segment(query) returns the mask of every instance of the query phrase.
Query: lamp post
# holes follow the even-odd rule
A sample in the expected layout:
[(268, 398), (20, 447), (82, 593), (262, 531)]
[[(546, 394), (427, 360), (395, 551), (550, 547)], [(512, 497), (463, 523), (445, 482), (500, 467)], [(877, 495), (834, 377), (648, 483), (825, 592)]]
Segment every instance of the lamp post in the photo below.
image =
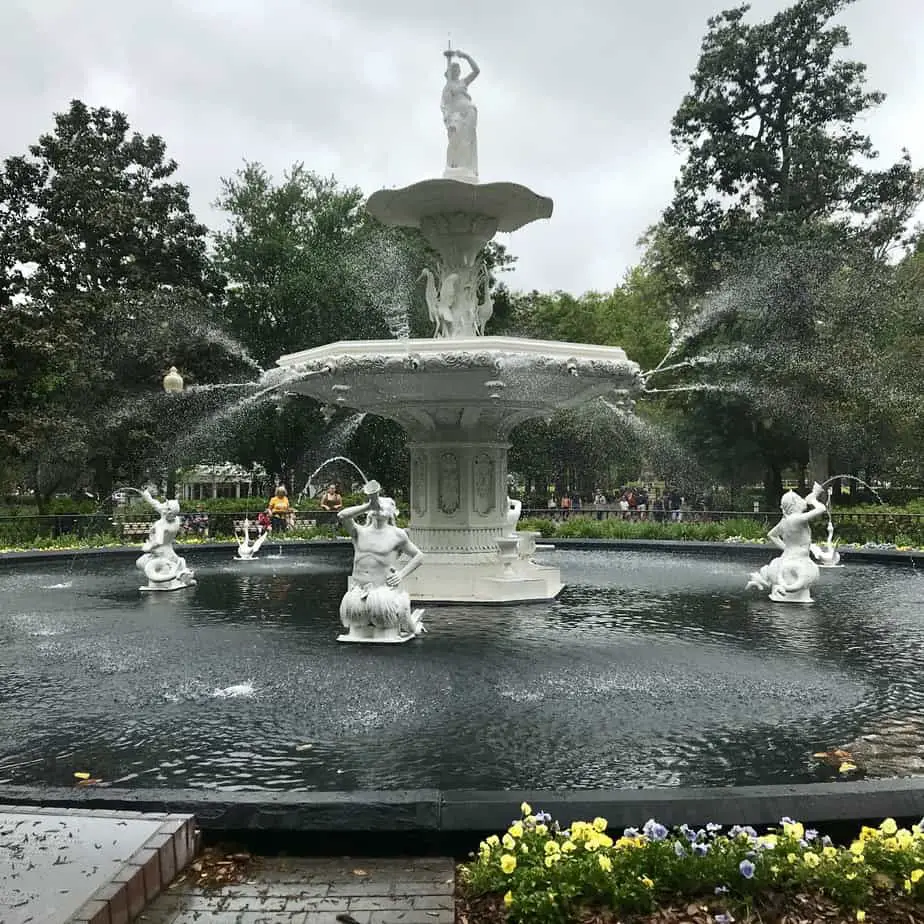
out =
[(164, 376), (162, 384), (165, 392), (169, 394), (175, 394), (183, 392), (184, 381), (182, 377), (175, 366), (171, 366), (167, 374)]

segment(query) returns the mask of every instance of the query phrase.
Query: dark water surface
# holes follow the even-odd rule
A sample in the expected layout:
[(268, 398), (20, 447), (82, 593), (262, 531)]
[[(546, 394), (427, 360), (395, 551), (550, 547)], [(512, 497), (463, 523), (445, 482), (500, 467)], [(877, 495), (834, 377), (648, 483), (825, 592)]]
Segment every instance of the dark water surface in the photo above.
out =
[[(425, 620), (430, 634), (403, 646), (338, 645), (338, 609), (350, 557), (322, 547), (237, 564), (230, 550), (189, 554), (200, 584), (176, 593), (143, 595), (130, 558), (0, 564), (0, 783), (70, 785), (77, 770), (122, 786), (332, 790), (416, 788), (605, 788), (813, 781), (837, 775), (811, 758), (812, 752), (896, 728), (919, 754), (924, 710), (924, 575), (908, 567), (859, 564), (823, 572), (813, 607), (775, 604), (743, 587), (753, 563), (662, 552), (558, 551), (543, 556), (561, 567), (568, 587), (553, 604), (431, 607)], [(886, 760), (879, 776), (903, 771)]]

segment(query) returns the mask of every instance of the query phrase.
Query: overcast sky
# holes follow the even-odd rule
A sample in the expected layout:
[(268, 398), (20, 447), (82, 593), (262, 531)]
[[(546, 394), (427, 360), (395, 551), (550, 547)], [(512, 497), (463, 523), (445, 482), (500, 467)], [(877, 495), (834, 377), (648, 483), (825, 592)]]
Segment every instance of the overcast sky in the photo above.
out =
[[(729, 0), (456, 0), (39, 0), (0, 0), (0, 32), (5, 38), (0, 67), (0, 155), (23, 153), (72, 98), (125, 111), (134, 129), (164, 136), (199, 218), (216, 229), (224, 219), (212, 207), (221, 177), (230, 175), (246, 160), (260, 161), (276, 176), (295, 161), (370, 193), (383, 186), (401, 186), (442, 173), (446, 140), (439, 108), (446, 39), (474, 56), (483, 71), (471, 91), (479, 112), (479, 162), (482, 181), (507, 180), (525, 184), (556, 202), (553, 217), (501, 238), (520, 259), (511, 281), (515, 288), (572, 291), (612, 288), (639, 256), (635, 241), (669, 201), (680, 160), (670, 147), (669, 122), (689, 84), (708, 16), (734, 4)], [(841, 17), (853, 36), (853, 56), (867, 63), (870, 87), (884, 90), (889, 98), (865, 123), (885, 162), (892, 162), (906, 145), (919, 166), (924, 159), (924, 0), (860, 0)], [(762, 19), (789, 4), (783, 0), (755, 0), (750, 19)]]

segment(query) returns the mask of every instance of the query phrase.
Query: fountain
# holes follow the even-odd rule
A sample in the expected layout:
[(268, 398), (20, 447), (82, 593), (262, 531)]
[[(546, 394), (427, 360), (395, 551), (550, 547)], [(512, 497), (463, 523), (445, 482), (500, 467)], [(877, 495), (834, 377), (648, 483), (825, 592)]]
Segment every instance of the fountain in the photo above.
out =
[[(376, 191), (367, 201), (367, 211), (386, 226), (418, 228), (440, 258), (439, 265), (425, 274), (427, 304), (435, 334), (430, 339), (343, 341), (281, 357), (277, 364), (287, 372), (287, 388), (328, 404), (395, 419), (408, 432), (411, 465), (409, 538), (426, 558), (403, 584), (413, 599), (423, 601), (496, 603), (553, 599), (563, 589), (559, 570), (521, 558), (514, 568), (507, 536), (507, 460), (509, 434), (518, 424), (616, 392), (625, 396), (641, 388), (640, 368), (620, 348), (483, 335), (493, 309), (481, 252), (498, 231), (511, 232), (552, 214), (552, 201), (515, 182), (480, 183), (477, 173), (476, 111), (467, 89), (479, 71), (470, 55), (451, 50), (441, 105), (449, 139), (444, 177), (425, 180), (401, 189)], [(455, 58), (467, 60), (472, 72), (463, 79)]]
[(161, 516), (151, 526), (148, 538), (142, 546), (142, 554), (136, 561), (136, 567), (143, 572), (148, 581), (147, 585), (138, 588), (143, 592), (176, 590), (197, 584), (194, 574), (187, 566), (184, 558), (177, 555), (173, 545), (181, 525), (179, 517), (180, 506), (177, 499), (169, 499), (164, 502), (157, 501), (146, 488), (138, 493)]
[(811, 556), (811, 521), (823, 515), (827, 509), (819, 497), (825, 490), (816, 482), (809, 494), (804, 499), (793, 491), (786, 492), (781, 500), (782, 519), (767, 534), (772, 543), (782, 550), (782, 554), (770, 563), (750, 575), (747, 588), (770, 589), (769, 599), (779, 602), (810, 604), (814, 602), (809, 590), (819, 578), (819, 570)]
[(245, 518), (242, 524), (241, 531), (234, 530), (238, 543), (238, 548), (235, 556), (235, 560), (242, 561), (252, 561), (266, 540), (270, 533), (267, 529), (260, 529), (258, 526), (258, 533), (255, 539), (251, 542), (250, 535), (250, 529), (251, 525), (249, 519)]

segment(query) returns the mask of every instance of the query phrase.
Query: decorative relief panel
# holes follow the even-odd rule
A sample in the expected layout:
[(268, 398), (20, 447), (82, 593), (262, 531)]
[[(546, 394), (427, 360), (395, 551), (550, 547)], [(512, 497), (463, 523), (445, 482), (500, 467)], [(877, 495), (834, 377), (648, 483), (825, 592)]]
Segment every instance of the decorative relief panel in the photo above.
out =
[(459, 460), (456, 454), (451, 452), (445, 452), (440, 455), (438, 486), (438, 506), (440, 511), (448, 516), (459, 510), (460, 502), (460, 471)]
[(486, 515), (494, 510), (496, 506), (495, 472), (496, 468), (495, 461), (486, 453), (479, 453), (474, 457), (472, 469), (473, 479), (473, 510), (480, 515)]

